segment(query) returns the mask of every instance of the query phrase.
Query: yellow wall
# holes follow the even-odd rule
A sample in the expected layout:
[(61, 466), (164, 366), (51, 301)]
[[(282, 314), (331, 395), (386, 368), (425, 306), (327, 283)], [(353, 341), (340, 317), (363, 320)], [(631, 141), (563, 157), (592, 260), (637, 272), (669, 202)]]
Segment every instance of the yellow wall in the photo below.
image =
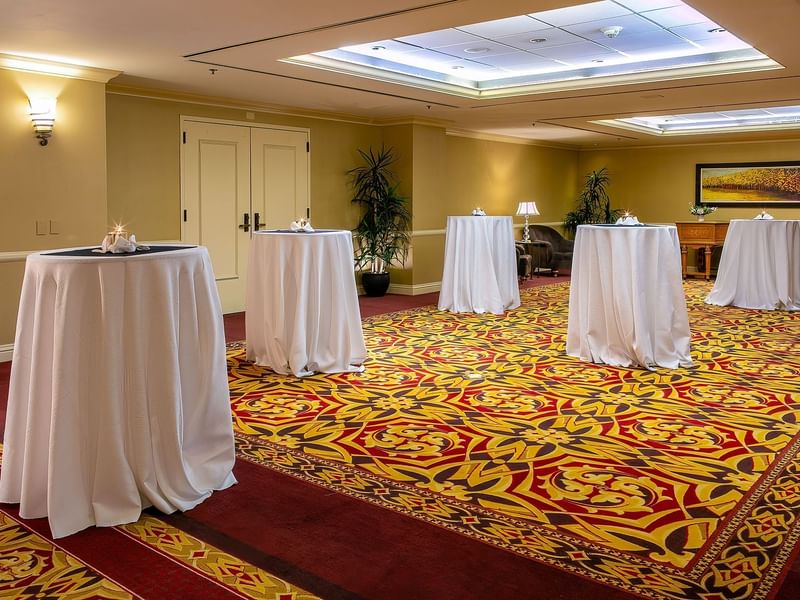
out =
[[(106, 230), (105, 85), (101, 83), (0, 69), (0, 183), (0, 254), (99, 243)], [(0, 264), (0, 346), (12, 343), (16, 318), (23, 265), (21, 261), (9, 263), (6, 256)], [(29, 95), (51, 95), (57, 98), (56, 120), (53, 135), (47, 146), (40, 146), (33, 133), (27, 99)], [(36, 235), (37, 220), (48, 233)], [(49, 233), (51, 220), (58, 234)]]
[[(583, 179), (590, 170), (607, 167), (611, 177), (610, 192), (612, 207), (628, 209), (642, 221), (659, 222), (692, 221), (696, 218), (688, 212), (695, 199), (695, 164), (702, 163), (748, 162), (795, 160), (800, 156), (800, 141), (771, 141), (769, 142), (691, 145), (588, 151), (581, 152), (579, 158), (579, 178)], [(706, 219), (724, 221), (736, 218), (752, 218), (758, 212), (759, 208), (720, 208)], [(800, 208), (770, 208), (768, 212), (777, 218), (800, 219)]]
[[(302, 117), (297, 117), (225, 107), (127, 95), (116, 93), (112, 90), (107, 99), (109, 217), (129, 224), (128, 229), (135, 232), (139, 239), (152, 240), (180, 239), (180, 116), (188, 116), (305, 128), (310, 130), (311, 150), (311, 212), (313, 225), (322, 228), (352, 228), (357, 219), (359, 210), (350, 203), (351, 191), (346, 173), (358, 162), (357, 149), (380, 145), (381, 129), (374, 126)], [(248, 111), (254, 117), (248, 120)]]
[[(441, 127), (418, 124), (381, 126), (254, 111), (215, 105), (138, 96), (112, 86), (107, 93), (103, 84), (0, 69), (0, 240), (0, 347), (12, 342), (23, 262), (7, 259), (13, 252), (98, 243), (111, 220), (124, 222), (142, 239), (178, 239), (180, 235), (180, 173), (179, 152), (181, 115), (309, 128), (311, 143), (311, 205), (314, 225), (326, 228), (352, 228), (358, 220), (358, 208), (350, 203), (351, 191), (347, 171), (360, 162), (357, 150), (386, 144), (397, 148), (400, 191), (411, 199), (414, 232), (412, 268), (394, 273), (395, 284), (421, 286), (441, 279), (446, 219), (449, 214), (467, 214), (477, 205), (491, 214), (513, 214), (519, 200), (535, 200), (541, 213), (533, 222), (560, 222), (573, 205), (586, 171), (604, 166), (610, 169), (613, 207), (630, 209), (644, 221), (661, 222), (693, 219), (687, 209), (694, 199), (694, 167), (696, 163), (795, 160), (800, 153), (799, 141), (698, 145), (582, 151), (450, 135)], [(58, 96), (58, 117), (50, 146), (40, 147), (34, 137), (27, 112), (27, 94), (49, 92)], [(720, 220), (753, 216), (754, 209), (720, 209), (713, 217)], [(58, 234), (36, 235), (36, 221), (55, 222)], [(800, 218), (800, 209), (769, 209), (777, 218)]]
[[(564, 214), (572, 207), (577, 191), (577, 152), (573, 150), (553, 148), (544, 146), (506, 143), (453, 136), (448, 136), (447, 168), (447, 184), (450, 189), (450, 214), (468, 214), (476, 206), (481, 206), (488, 214), (499, 215), (515, 214), (518, 202), (525, 200), (535, 201), (541, 214), (532, 220), (540, 222), (561, 222)], [(521, 222), (521, 218), (515, 217), (515, 222)]]

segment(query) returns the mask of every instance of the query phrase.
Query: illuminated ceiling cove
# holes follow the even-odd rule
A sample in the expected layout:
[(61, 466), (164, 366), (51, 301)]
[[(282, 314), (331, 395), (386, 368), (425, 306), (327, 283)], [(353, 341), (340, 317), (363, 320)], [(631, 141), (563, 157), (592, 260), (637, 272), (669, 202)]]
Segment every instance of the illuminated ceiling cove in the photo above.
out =
[(724, 132), (729, 131), (757, 131), (781, 129), (800, 128), (800, 106), (783, 106), (758, 109), (731, 110), (720, 112), (634, 117), (619, 119), (594, 121), (592, 122), (655, 135), (681, 135)]
[(351, 46), (285, 59), (288, 62), (472, 98), (495, 98), (550, 91), (782, 68), (779, 64), (679, 0), (604, 0), (574, 6)]

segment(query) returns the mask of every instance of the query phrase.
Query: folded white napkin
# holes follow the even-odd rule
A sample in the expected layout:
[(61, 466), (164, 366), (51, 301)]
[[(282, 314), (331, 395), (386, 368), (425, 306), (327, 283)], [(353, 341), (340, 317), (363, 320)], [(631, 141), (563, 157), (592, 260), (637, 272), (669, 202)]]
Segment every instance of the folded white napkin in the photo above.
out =
[(132, 253), (137, 251), (137, 249), (148, 250), (148, 246), (136, 242), (135, 235), (130, 235), (127, 239), (122, 236), (116, 236), (116, 240), (112, 241), (115, 237), (111, 234), (107, 234), (104, 238), (99, 249), (92, 250), (93, 252), (100, 253), (111, 253), (115, 254)]
[(774, 217), (766, 212), (767, 211), (763, 211), (757, 215), (757, 216), (753, 218), (756, 220), (770, 220), (774, 219)]
[(629, 216), (621, 217), (617, 220), (615, 224), (622, 225), (639, 225), (640, 223), (637, 217), (630, 215)]
[(309, 221), (293, 221), (288, 228), (292, 231), (296, 231), (313, 232), (314, 230)]

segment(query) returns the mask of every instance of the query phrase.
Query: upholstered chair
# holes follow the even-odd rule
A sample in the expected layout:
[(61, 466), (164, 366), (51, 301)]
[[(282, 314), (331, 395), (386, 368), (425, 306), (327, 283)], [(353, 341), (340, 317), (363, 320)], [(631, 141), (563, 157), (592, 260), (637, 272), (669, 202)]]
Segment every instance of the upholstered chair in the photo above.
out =
[(570, 272), (572, 263), (574, 242), (565, 238), (556, 230), (548, 226), (530, 224), (530, 236), (533, 242), (528, 248), (533, 256), (533, 262), (537, 273), (540, 269), (547, 270), (554, 276), (564, 271)]

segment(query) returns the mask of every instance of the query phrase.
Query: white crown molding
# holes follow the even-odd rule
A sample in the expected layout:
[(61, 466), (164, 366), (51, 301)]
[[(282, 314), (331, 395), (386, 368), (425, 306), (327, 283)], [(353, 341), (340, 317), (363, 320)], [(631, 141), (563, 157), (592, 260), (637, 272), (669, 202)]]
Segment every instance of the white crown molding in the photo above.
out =
[(45, 60), (37, 58), (5, 54), (0, 53), (0, 68), (19, 71), (36, 73), (53, 76), (85, 80), (102, 83), (107, 83), (122, 72), (110, 70), (81, 65)]
[[(380, 126), (374, 119), (364, 118), (354, 115), (308, 111), (287, 107), (257, 103), (250, 103), (230, 98), (206, 96), (167, 90), (143, 88), (112, 83), (106, 89), (107, 94), (172, 102), (237, 110), (252, 111), (267, 114), (314, 119), (354, 124)], [(247, 122), (256, 125), (254, 121)]]

